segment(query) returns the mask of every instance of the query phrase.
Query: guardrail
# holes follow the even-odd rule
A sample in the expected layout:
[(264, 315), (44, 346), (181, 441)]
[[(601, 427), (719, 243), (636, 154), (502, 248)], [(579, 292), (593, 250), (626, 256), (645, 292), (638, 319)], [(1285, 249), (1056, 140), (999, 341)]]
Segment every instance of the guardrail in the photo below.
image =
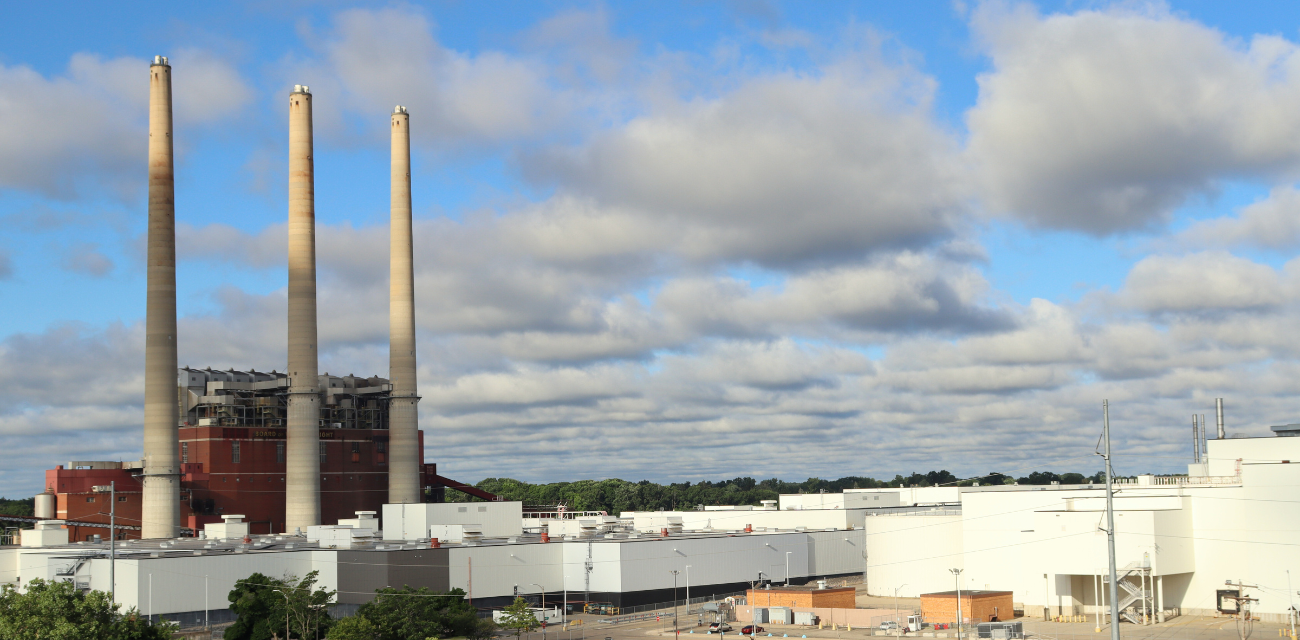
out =
[(676, 616), (671, 612), (644, 612), (646, 613), (627, 614), (605, 619), (598, 620), (599, 623), (612, 624), (620, 624), (648, 620), (653, 619), (657, 619), (661, 616), (670, 620)]

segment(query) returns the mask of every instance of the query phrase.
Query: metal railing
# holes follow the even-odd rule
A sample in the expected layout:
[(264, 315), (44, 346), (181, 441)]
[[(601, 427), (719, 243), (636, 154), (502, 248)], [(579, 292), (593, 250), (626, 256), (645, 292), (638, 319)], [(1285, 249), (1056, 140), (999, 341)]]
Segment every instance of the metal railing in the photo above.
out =
[(690, 598), (689, 603), (684, 599), (673, 601), (648, 604), (621, 608), (619, 614), (623, 615), (639, 613), (650, 611), (670, 610), (676, 607), (684, 608), (683, 614), (701, 609), (698, 605), (711, 602), (719, 602), (728, 597), (734, 598), (736, 604), (743, 605), (745, 601), (746, 590), (726, 593), (716, 594)]

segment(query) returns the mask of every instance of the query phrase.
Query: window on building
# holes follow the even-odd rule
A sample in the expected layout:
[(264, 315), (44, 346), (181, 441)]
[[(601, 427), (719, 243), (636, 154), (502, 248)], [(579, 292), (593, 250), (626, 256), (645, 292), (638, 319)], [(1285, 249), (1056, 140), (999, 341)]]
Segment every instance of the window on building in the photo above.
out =
[(375, 443), (376, 447), (376, 451), (380, 453), (385, 453), (387, 450), (387, 442), (383, 441), (378, 441)]
[(241, 443), (236, 441), (237, 442), (232, 442), (231, 455), (231, 459), (232, 463), (240, 463), (241, 455)]
[(327, 450), (325, 441), (320, 443), (320, 463), (327, 463)]
[(276, 463), (285, 463), (285, 442), (278, 442), (276, 445)]
[(123, 495), (124, 496), (118, 496), (118, 501), (123, 502), (127, 501), (127, 496)]
[(353, 442), (351, 448), (351, 458), (353, 463), (360, 463), (360, 442)]
[(188, 463), (188, 442), (181, 442), (181, 463)]
[(89, 496), (85, 499), (87, 503), (91, 503), (95, 502), (95, 497), (93, 496)]

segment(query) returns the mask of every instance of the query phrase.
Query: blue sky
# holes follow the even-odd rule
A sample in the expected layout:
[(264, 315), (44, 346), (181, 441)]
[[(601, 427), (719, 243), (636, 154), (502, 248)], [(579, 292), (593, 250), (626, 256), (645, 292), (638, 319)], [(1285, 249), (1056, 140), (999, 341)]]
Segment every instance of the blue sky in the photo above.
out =
[[(170, 55), (176, 76), (177, 204), (182, 365), (269, 369), (282, 365), (286, 130), (282, 99), (293, 83), (311, 84), (317, 99), (317, 212), (321, 259), (323, 368), (386, 372), (387, 114), (395, 103), (412, 107), (423, 428), (433, 434), (427, 455), (464, 480), (505, 474), (533, 481), (616, 475), (669, 481), (717, 475), (713, 457), (741, 452), (756, 437), (774, 448), (827, 451), (748, 461), (721, 475), (884, 476), (943, 467), (968, 475), (1087, 450), (1101, 397), (1109, 397), (1136, 429), (1131, 453), (1150, 455), (1154, 472), (1179, 470), (1188, 414), (1225, 395), (1244, 435), (1295, 419), (1294, 387), (1300, 198), (1292, 187), (1300, 164), (1300, 8), (1288, 3), (756, 3), (315, 3), (204, 5), (29, 3), (9, 8), (0, 32), (0, 203), (0, 367), (0, 443), (25, 454), (0, 463), (0, 494), (38, 491), (39, 470), (70, 458), (129, 457), (138, 450), (143, 293), (145, 69), (152, 55)], [(965, 454), (926, 450), (957, 436)]]

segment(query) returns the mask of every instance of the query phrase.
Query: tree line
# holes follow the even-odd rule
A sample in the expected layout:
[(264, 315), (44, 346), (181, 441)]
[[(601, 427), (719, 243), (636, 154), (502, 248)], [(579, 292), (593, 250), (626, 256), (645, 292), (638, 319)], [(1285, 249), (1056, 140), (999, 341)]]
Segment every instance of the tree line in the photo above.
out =
[(0, 515), (30, 516), (34, 515), (34, 497), (23, 499), (7, 499), (0, 496)]
[[(894, 479), (882, 481), (870, 477), (850, 476), (833, 480), (810, 478), (801, 482), (788, 482), (776, 478), (759, 481), (749, 477), (740, 477), (728, 480), (659, 484), (644, 480), (637, 482), (613, 479), (533, 484), (509, 478), (487, 478), (476, 484), (477, 488), (513, 501), (521, 501), (529, 505), (564, 505), (569, 509), (583, 511), (603, 511), (613, 514), (629, 511), (689, 510), (701, 505), (758, 505), (763, 500), (777, 500), (780, 494), (815, 493), (838, 493), (845, 490), (896, 487), (967, 486), (975, 484), (1014, 484), (1031, 485), (1099, 483), (1105, 481), (1102, 471), (1091, 475), (1037, 471), (1018, 478), (999, 473), (992, 473), (979, 478), (962, 479), (945, 470), (907, 475), (896, 475)], [(447, 490), (447, 502), (465, 502), (479, 500), (459, 491)]]

